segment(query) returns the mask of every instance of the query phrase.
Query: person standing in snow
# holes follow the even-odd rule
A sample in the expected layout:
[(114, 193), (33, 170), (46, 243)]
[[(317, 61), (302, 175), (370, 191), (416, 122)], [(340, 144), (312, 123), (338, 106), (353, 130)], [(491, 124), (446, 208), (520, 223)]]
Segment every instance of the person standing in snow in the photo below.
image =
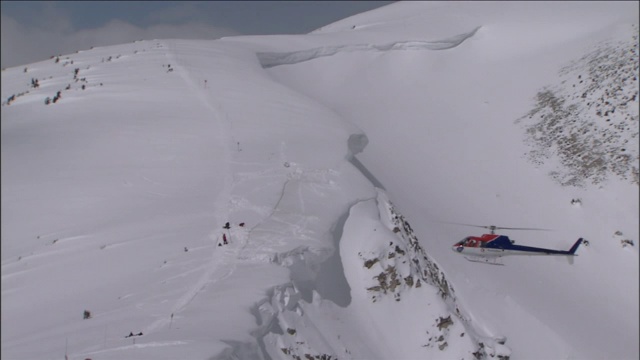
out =
[(224, 245), (228, 244), (227, 238), (225, 233), (224, 235), (223, 233), (223, 244), (226, 244)]

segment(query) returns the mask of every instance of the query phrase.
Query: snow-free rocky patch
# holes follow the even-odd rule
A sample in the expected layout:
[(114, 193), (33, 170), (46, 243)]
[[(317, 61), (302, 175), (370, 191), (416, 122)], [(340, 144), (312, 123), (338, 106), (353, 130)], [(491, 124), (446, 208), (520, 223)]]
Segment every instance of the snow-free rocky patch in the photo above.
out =
[(559, 158), (561, 166), (550, 170), (550, 175), (562, 185), (583, 186), (587, 183), (599, 184), (613, 175), (640, 186), (638, 137), (639, 131), (639, 94), (638, 25), (629, 25), (624, 28), (628, 35), (627, 40), (614, 42), (603, 42), (583, 57), (562, 68), (559, 72), (560, 84), (549, 86), (537, 93), (535, 108), (518, 121), (524, 121), (532, 150), (527, 153), (529, 161), (542, 166), (551, 156)]

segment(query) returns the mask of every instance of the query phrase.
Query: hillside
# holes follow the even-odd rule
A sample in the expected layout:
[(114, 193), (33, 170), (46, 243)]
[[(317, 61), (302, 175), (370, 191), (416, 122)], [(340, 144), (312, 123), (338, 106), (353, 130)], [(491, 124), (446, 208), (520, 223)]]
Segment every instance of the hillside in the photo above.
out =
[[(337, 22), (306, 35), (230, 37), (215, 41), (153, 40), (89, 49), (2, 71), (1, 165), (2, 169), (2, 358), (13, 359), (249, 359), (541, 359), (638, 359), (638, 49), (638, 3), (517, 3), (408, 2), (390, 5)], [(479, 230), (445, 223), (551, 228), (555, 231), (507, 233), (516, 243), (566, 250), (580, 236), (588, 240), (571, 266), (561, 257), (508, 257), (502, 267), (473, 263), (451, 252), (451, 244)]]

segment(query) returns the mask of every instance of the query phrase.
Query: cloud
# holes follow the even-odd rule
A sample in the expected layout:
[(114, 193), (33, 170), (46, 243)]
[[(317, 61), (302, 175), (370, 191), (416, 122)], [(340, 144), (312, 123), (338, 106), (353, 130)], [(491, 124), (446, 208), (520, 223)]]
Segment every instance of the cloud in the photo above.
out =
[(114, 20), (99, 28), (74, 31), (65, 13), (50, 13), (51, 17), (46, 22), (31, 26), (22, 24), (7, 16), (1, 14), (1, 45), (0, 60), (2, 68), (24, 65), (48, 59), (51, 55), (65, 55), (96, 46), (105, 46), (126, 43), (143, 39), (214, 39), (226, 36), (240, 35), (237, 31), (227, 28), (217, 27), (201, 22), (193, 22), (182, 24), (158, 24), (143, 28), (122, 21)]
[(148, 20), (154, 23), (172, 23), (185, 21), (189, 19), (199, 19), (205, 11), (194, 4), (190, 2), (187, 3), (181, 3), (175, 6), (154, 10), (147, 15)]
[(71, 19), (71, 15), (68, 11), (56, 7), (53, 2), (45, 2), (39, 14), (31, 17), (32, 26), (35, 26), (41, 29), (56, 32), (70, 32), (73, 28)]

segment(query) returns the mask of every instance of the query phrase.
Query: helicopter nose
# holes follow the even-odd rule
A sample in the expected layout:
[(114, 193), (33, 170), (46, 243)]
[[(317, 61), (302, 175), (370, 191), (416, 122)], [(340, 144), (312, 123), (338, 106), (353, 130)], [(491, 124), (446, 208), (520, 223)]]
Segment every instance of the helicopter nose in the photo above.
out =
[(452, 246), (452, 251), (458, 253), (462, 252), (463, 250), (463, 246), (459, 245), (456, 245)]

